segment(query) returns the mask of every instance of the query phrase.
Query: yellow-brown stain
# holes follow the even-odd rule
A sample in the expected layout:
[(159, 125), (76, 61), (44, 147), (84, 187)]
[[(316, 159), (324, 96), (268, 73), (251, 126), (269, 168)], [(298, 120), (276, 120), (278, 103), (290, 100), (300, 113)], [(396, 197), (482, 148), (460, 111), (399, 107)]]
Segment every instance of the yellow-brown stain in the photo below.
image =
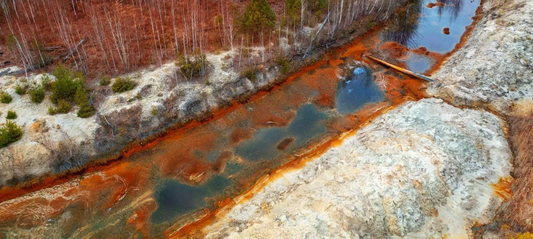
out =
[(506, 176), (508, 177), (503, 177), (499, 179), (499, 181), (495, 184), (491, 184), (492, 188), (494, 189), (494, 193), (498, 196), (504, 201), (508, 200), (513, 196), (513, 192), (511, 187), (514, 182), (514, 178), (510, 176)]

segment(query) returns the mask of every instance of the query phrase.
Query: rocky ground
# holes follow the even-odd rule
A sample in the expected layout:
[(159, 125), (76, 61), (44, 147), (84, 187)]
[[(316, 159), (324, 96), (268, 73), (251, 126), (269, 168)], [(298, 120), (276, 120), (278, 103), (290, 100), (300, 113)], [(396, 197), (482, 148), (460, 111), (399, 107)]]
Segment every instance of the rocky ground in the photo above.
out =
[(502, 121), (488, 112), (469, 110), (461, 110), (436, 99), (425, 99), (418, 102), (410, 102), (378, 118), (368, 126), (318, 158), (311, 161), (302, 169), (284, 174), (263, 189), (249, 200), (238, 205), (216, 223), (204, 229), (208, 238), (381, 238), (392, 236), (441, 238), (446, 235), (452, 238), (465, 237), (470, 234), (469, 229), (474, 222), (488, 223), (494, 215), (495, 209), (502, 201), (494, 192), (492, 185), (509, 175), (512, 155), (501, 127)]
[[(6, 121), (5, 115), (9, 109), (17, 112), (18, 118), (14, 120), (24, 131), (22, 139), (0, 150), (0, 185), (13, 184), (43, 175), (63, 173), (69, 170), (82, 167), (91, 160), (115, 155), (125, 146), (132, 141), (145, 139), (165, 130), (169, 127), (208, 115), (211, 111), (229, 104), (240, 97), (251, 94), (273, 83), (281, 74), (276, 66), (258, 71), (254, 83), (236, 73), (231, 66), (233, 52), (229, 51), (216, 55), (207, 55), (207, 59), (210, 63), (209, 77), (201, 80), (186, 81), (180, 76), (174, 63), (169, 63), (161, 67), (141, 70), (124, 76), (133, 79), (137, 84), (134, 90), (114, 95), (109, 86), (94, 85), (95, 91), (92, 100), (98, 110), (97, 114), (87, 119), (77, 118), (75, 109), (66, 114), (48, 115), (48, 108), (52, 105), (47, 97), (41, 104), (32, 103), (28, 94), (21, 96), (15, 93), (15, 85), (40, 84), (42, 77), (47, 74), (32, 75), (28, 77), (0, 76), (0, 88), (14, 97), (12, 103), (0, 105), (0, 125)], [(53, 82), (55, 77), (49, 75)]]
[[(134, 90), (114, 95), (109, 86), (99, 86), (97, 81), (92, 82), (93, 93), (91, 100), (98, 111), (96, 115), (86, 119), (76, 118), (76, 108), (67, 114), (50, 116), (46, 113), (51, 105), (47, 97), (43, 103), (38, 105), (31, 102), (28, 95), (20, 97), (15, 92), (15, 86), (23, 80), (30, 82), (38, 82), (43, 75), (31, 73), (25, 77), (14, 77), (22, 71), (16, 67), (0, 69), (0, 89), (9, 93), (15, 99), (9, 104), (0, 104), (0, 125), (5, 123), (5, 114), (9, 110), (16, 110), (19, 118), (13, 121), (21, 126), (24, 132), (22, 139), (6, 147), (0, 149), (0, 187), (7, 185), (21, 185), (33, 179), (49, 175), (60, 175), (85, 167), (90, 163), (107, 161), (118, 157), (123, 149), (129, 145), (157, 136), (172, 127), (178, 127), (194, 119), (199, 120), (209, 117), (214, 110), (245, 99), (260, 90), (268, 88), (284, 79), (279, 66), (269, 62), (259, 66), (254, 81), (240, 75), (233, 66), (236, 53), (232, 51), (206, 55), (209, 63), (207, 77), (187, 81), (177, 73), (178, 68), (172, 63), (140, 70), (121, 76), (133, 79), (138, 84)], [(352, 26), (353, 31), (345, 32), (332, 41), (327, 41), (311, 51), (309, 56), (305, 61), (299, 56), (293, 57), (289, 67), (293, 70), (310, 63), (323, 54), (326, 49), (343, 45), (368, 31), (374, 24), (366, 24), (371, 18), (363, 14), (359, 23)], [(265, 53), (265, 48), (253, 47), (249, 49), (250, 62), (261, 58)], [(388, 11), (378, 19), (384, 22), (394, 11)], [(287, 38), (282, 38), (280, 48), (289, 47)], [(306, 34), (312, 33), (316, 28), (306, 28)]]
[[(235, 199), (237, 206), (220, 210), (214, 223), (204, 228), (201, 234), (213, 238), (230, 236), (234, 238), (249, 237), (279, 238), (296, 237), (431, 237), (435, 238), (473, 236), (472, 226), (476, 226), (485, 236), (498, 238), (533, 229), (530, 179), (533, 174), (531, 141), (532, 103), (533, 56), (532, 21), (533, 2), (522, 0), (485, 0), (483, 16), (465, 45), (432, 76), (437, 82), (428, 85), (427, 93), (436, 98), (407, 103), (379, 117), (364, 128), (300, 169), (272, 176), (273, 180), (255, 194)], [(140, 84), (131, 92), (114, 95), (105, 86), (99, 89), (100, 98), (95, 99), (99, 114), (81, 123), (66, 123), (63, 119), (76, 120), (74, 113), (51, 117), (39, 109), (26, 114), (21, 111), (16, 122), (28, 132), (22, 140), (0, 151), (0, 167), (10, 169), (0, 171), (0, 186), (12, 179), (60, 171), (73, 165), (69, 160), (50, 163), (34, 159), (50, 157), (54, 152), (45, 145), (69, 142), (88, 146), (82, 150), (86, 158), (116, 150), (134, 139), (147, 137), (180, 120), (185, 121), (220, 106), (241, 95), (269, 84), (279, 74), (277, 68), (263, 69), (254, 83), (231, 72), (215, 81), (187, 83), (176, 79), (176, 66), (169, 64), (161, 68), (129, 75)], [(11, 85), (1, 81), (3, 87), (14, 96), (14, 103), (1, 107), (35, 107), (24, 97), (17, 99)], [(216, 72), (223, 67), (220, 63), (227, 53), (208, 57)], [(31, 144), (40, 145), (41, 150), (28, 150)], [(80, 140), (83, 134), (90, 135), (93, 141)], [(513, 181), (515, 177), (511, 195), (508, 187)], [(49, 105), (38, 105), (44, 109)]]
[(514, 110), (512, 106), (522, 104), (526, 101), (531, 101), (533, 94), (533, 31), (531, 27), (533, 23), (533, 2), (524, 0), (505, 1), (491, 0), (484, 4), (483, 11), (484, 16), (472, 33), (468, 42), (447, 61), (437, 73), (432, 76), (439, 80), (428, 88), (429, 94), (446, 100), (457, 106), (481, 106), (486, 105), (496, 111), (507, 114)]
[(532, 129), (533, 121), (533, 28), (533, 2), (521, 0), (507, 1), (491, 0), (486, 3), (483, 10), (484, 16), (472, 33), (469, 41), (456, 53), (443, 66), (434, 76), (439, 82), (428, 86), (428, 93), (436, 97), (442, 98), (457, 106), (478, 106), (498, 113), (502, 118), (506, 119), (509, 126), (509, 138), (514, 157), (512, 174), (514, 179), (512, 186), (513, 195), (498, 211), (497, 215), (490, 224), (482, 226), (478, 229), (485, 232), (485, 237), (498, 238), (513, 236), (517, 233), (533, 232), (533, 223), (531, 219), (533, 215), (533, 193), (531, 189), (531, 184), (533, 160), (533, 133)]
[(236, 200), (237, 205), (217, 213), (215, 222), (202, 229), (200, 234), (212, 238), (228, 237), (233, 238), (313, 238), (317, 237), (338, 238), (380, 238), (391, 237), (450, 238), (484, 236), (488, 238), (499, 238), (525, 234), (517, 234), (533, 230), (531, 219), (533, 210), (531, 192), (532, 163), (533, 117), (531, 104), (533, 93), (531, 81), (533, 77), (532, 20), (533, 2), (520, 0), (509, 1), (487, 0), (483, 8), (483, 17), (474, 29), (464, 47), (455, 54), (431, 77), (437, 80), (428, 86), (427, 92), (434, 97), (444, 99), (448, 104), (439, 99), (425, 99), (418, 102), (409, 102), (381, 116), (337, 147), (308, 163), (301, 169), (272, 176), (272, 182)]

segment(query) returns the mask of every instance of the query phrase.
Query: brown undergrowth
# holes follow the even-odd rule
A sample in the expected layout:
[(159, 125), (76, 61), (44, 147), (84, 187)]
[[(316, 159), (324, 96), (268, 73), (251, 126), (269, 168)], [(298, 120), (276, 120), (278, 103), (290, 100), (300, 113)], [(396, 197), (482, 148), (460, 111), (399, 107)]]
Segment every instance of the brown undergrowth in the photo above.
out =
[(530, 189), (533, 188), (533, 113), (526, 116), (511, 116), (508, 120), (510, 128), (510, 140), (515, 158), (513, 164), (513, 169), (512, 176), (516, 179), (512, 186), (513, 195), (509, 201), (503, 206), (497, 216), (495, 221), (502, 225), (506, 225), (503, 229), (504, 232), (506, 228), (514, 232), (533, 231), (533, 224), (531, 221), (533, 217), (533, 190)]

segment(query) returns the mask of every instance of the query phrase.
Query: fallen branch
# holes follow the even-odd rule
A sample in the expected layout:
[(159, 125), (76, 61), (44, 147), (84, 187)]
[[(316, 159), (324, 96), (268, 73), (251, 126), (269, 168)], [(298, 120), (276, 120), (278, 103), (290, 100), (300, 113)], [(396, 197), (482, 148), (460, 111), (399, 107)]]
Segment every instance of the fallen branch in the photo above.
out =
[(304, 60), (307, 56), (308, 56), (313, 45), (315, 40), (322, 30), (326, 24), (329, 19), (331, 11), (330, 11), (321, 25), (321, 26), (318, 31), (312, 39), (303, 57)]
[(80, 45), (84, 43), (87, 39), (85, 38), (81, 40), (74, 48), (75, 49), (71, 49), (69, 53), (62, 61), (63, 63), (67, 61), (68, 59), (69, 58), (75, 53)]
[(60, 48), (60, 46), (52, 46), (50, 47), (45, 47), (44, 50), (47, 51), (54, 51)]
[(390, 67), (396, 70), (404, 73), (415, 77), (429, 82), (433, 82), (434, 80), (424, 75), (414, 72), (408, 70), (397, 66), (386, 62), (382, 60), (375, 58), (371, 56), (366, 55), (364, 56), (368, 58)]

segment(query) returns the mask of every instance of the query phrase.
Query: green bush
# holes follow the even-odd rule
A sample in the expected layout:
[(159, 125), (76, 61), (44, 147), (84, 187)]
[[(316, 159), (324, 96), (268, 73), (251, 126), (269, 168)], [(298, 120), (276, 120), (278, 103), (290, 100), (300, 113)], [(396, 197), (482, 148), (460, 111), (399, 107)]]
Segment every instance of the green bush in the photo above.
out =
[(73, 101), (77, 88), (82, 81), (80, 80), (76, 80), (76, 76), (68, 69), (60, 65), (55, 69), (53, 74), (56, 78), (56, 81), (52, 85), (50, 100), (56, 104), (61, 100), (69, 101), (69, 102)]
[(22, 86), (17, 84), (15, 88), (15, 92), (19, 95), (23, 95), (26, 94), (27, 88), (27, 86)]
[(31, 88), (30, 88), (29, 92), (31, 101), (36, 103), (40, 103), (44, 100), (45, 96), (44, 86), (35, 86)]
[(76, 104), (81, 107), (80, 108), (77, 113), (77, 116), (81, 118), (86, 118), (92, 116), (95, 112), (95, 110), (90, 101), (88, 93), (86, 88), (82, 85), (79, 85), (77, 91), (76, 90), (75, 100)]
[(1, 93), (0, 91), (0, 102), (7, 104), (11, 102), (12, 100), (12, 96), (6, 92), (2, 91)]
[(247, 78), (252, 82), (255, 82), (256, 78), (256, 73), (260, 70), (257, 67), (253, 66), (254, 67), (250, 67), (242, 72), (241, 75)]
[(89, 101), (89, 97), (86, 89), (83, 85), (79, 85), (77, 88), (75, 95), (75, 103), (80, 106), (87, 103), (91, 103)]
[(42, 83), (41, 83), (45, 91), (50, 91), (52, 88), (51, 80), (49, 76), (50, 75), (45, 74), (45, 76), (44, 74), (41, 80)]
[(111, 82), (111, 81), (108, 77), (104, 77), (99, 80), (99, 84), (102, 86), (106, 86), (110, 84)]
[(8, 145), (21, 139), (23, 134), (22, 130), (14, 123), (8, 120), (5, 125), (0, 127), (0, 148), (2, 148), (8, 146)]
[(286, 0), (285, 3), (286, 12), (287, 16), (287, 19), (283, 19), (284, 21), (288, 20), (290, 24), (296, 24), (300, 22), (301, 18), (301, 0)]
[(114, 93), (119, 93), (127, 91), (134, 89), (137, 84), (132, 80), (129, 78), (117, 78), (111, 87)]
[(68, 113), (70, 111), (71, 107), (72, 107), (70, 103), (64, 100), (60, 100), (58, 106), (57, 111), (56, 109), (56, 113)]
[(10, 120), (12, 119), (16, 119), (17, 117), (17, 115), (15, 111), (10, 111), (12, 110), (8, 111), (6, 118), (6, 119)]
[(200, 76), (204, 70), (207, 62), (205, 55), (197, 55), (186, 57), (182, 55), (180, 55), (177, 59), (176, 64), (179, 68), (179, 70), (184, 77), (188, 80), (192, 79), (192, 78)]
[(64, 114), (69, 112), (72, 106), (71, 105), (68, 101), (63, 100), (59, 100), (58, 105), (59, 106), (55, 109), (52, 107), (51, 106), (48, 110), (48, 113), (51, 115), (60, 114)]
[(91, 116), (95, 113), (95, 111), (94, 107), (90, 104), (88, 105), (84, 105), (80, 106), (80, 108), (77, 113), (77, 116), (81, 118), (87, 118)]
[(247, 33), (256, 34), (261, 32), (265, 32), (274, 29), (276, 24), (276, 16), (274, 12), (266, 0), (252, 0), (246, 7), (242, 16), (238, 17), (237, 22), (239, 29), (243, 32)]
[(286, 57), (279, 57), (275, 59), (275, 63), (279, 65), (281, 68), (281, 72), (282, 74), (286, 74), (290, 72), (291, 68), (290, 64), (290, 60)]
[(154, 116), (158, 114), (158, 109), (154, 107), (152, 107), (151, 111), (151, 115), (153, 115)]

